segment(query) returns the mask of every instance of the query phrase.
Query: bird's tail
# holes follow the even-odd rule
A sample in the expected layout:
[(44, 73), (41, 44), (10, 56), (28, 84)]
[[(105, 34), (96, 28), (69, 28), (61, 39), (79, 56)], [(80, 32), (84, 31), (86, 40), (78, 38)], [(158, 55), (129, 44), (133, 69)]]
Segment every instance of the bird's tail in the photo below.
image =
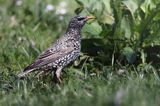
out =
[(23, 77), (27, 74), (31, 72), (36, 70), (37, 68), (38, 66), (39, 68), (39, 64), (44, 61), (40, 60), (38, 60), (36, 61), (27, 67), (20, 73), (19, 72), (18, 77)]
[(26, 67), (22, 72), (18, 74), (19, 79), (20, 78), (23, 77), (27, 74), (35, 70), (29, 67)]

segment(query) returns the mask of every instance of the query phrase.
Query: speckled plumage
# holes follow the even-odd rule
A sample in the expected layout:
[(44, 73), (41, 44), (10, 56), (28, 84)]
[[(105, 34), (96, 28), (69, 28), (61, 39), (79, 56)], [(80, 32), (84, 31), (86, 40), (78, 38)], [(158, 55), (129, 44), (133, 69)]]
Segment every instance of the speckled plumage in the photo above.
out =
[(55, 72), (58, 79), (60, 82), (60, 74), (62, 69), (71, 62), (78, 58), (79, 54), (80, 56), (81, 42), (81, 34), (80, 32), (86, 21), (92, 18), (93, 17), (89, 17), (85, 16), (86, 17), (79, 16), (75, 16), (77, 17), (73, 17), (69, 23), (68, 27), (65, 34), (61, 37), (49, 48), (44, 52), (30, 65), (23, 70), (24, 71), (17, 76), (22, 77), (28, 73), (33, 71), (36, 70), (48, 70), (54, 68), (58, 69)]

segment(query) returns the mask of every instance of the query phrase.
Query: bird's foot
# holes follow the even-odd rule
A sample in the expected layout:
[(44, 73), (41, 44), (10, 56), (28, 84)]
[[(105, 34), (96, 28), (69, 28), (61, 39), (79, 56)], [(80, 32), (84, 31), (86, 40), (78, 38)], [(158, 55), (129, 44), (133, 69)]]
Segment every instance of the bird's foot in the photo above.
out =
[(61, 84), (62, 82), (61, 78), (59, 77), (57, 77), (57, 82)]

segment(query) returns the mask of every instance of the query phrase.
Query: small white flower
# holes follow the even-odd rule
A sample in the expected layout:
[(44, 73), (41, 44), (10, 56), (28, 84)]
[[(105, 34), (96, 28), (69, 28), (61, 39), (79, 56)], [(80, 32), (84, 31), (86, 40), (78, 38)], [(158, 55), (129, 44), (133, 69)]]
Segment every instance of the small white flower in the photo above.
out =
[(17, 6), (21, 6), (23, 2), (22, 0), (17, 0), (16, 3)]
[(68, 4), (64, 1), (60, 2), (59, 6), (62, 7), (66, 7), (67, 5)]
[(67, 3), (63, 1), (64, 2), (60, 2), (56, 10), (56, 14), (59, 15), (63, 15), (67, 13), (67, 8), (66, 10)]
[(53, 11), (55, 8), (53, 5), (49, 4), (48, 4), (45, 9), (45, 12)]
[(61, 9), (57, 9), (56, 14), (60, 14), (63, 15), (67, 13), (67, 10), (63, 8), (59, 8)]

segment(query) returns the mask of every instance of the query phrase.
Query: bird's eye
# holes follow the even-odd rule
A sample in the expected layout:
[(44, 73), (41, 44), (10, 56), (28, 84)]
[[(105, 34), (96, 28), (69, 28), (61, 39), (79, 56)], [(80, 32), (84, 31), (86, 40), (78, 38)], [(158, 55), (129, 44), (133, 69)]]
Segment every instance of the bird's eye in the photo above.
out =
[(77, 21), (81, 21), (85, 19), (84, 17), (78, 17), (77, 19), (79, 20)]

